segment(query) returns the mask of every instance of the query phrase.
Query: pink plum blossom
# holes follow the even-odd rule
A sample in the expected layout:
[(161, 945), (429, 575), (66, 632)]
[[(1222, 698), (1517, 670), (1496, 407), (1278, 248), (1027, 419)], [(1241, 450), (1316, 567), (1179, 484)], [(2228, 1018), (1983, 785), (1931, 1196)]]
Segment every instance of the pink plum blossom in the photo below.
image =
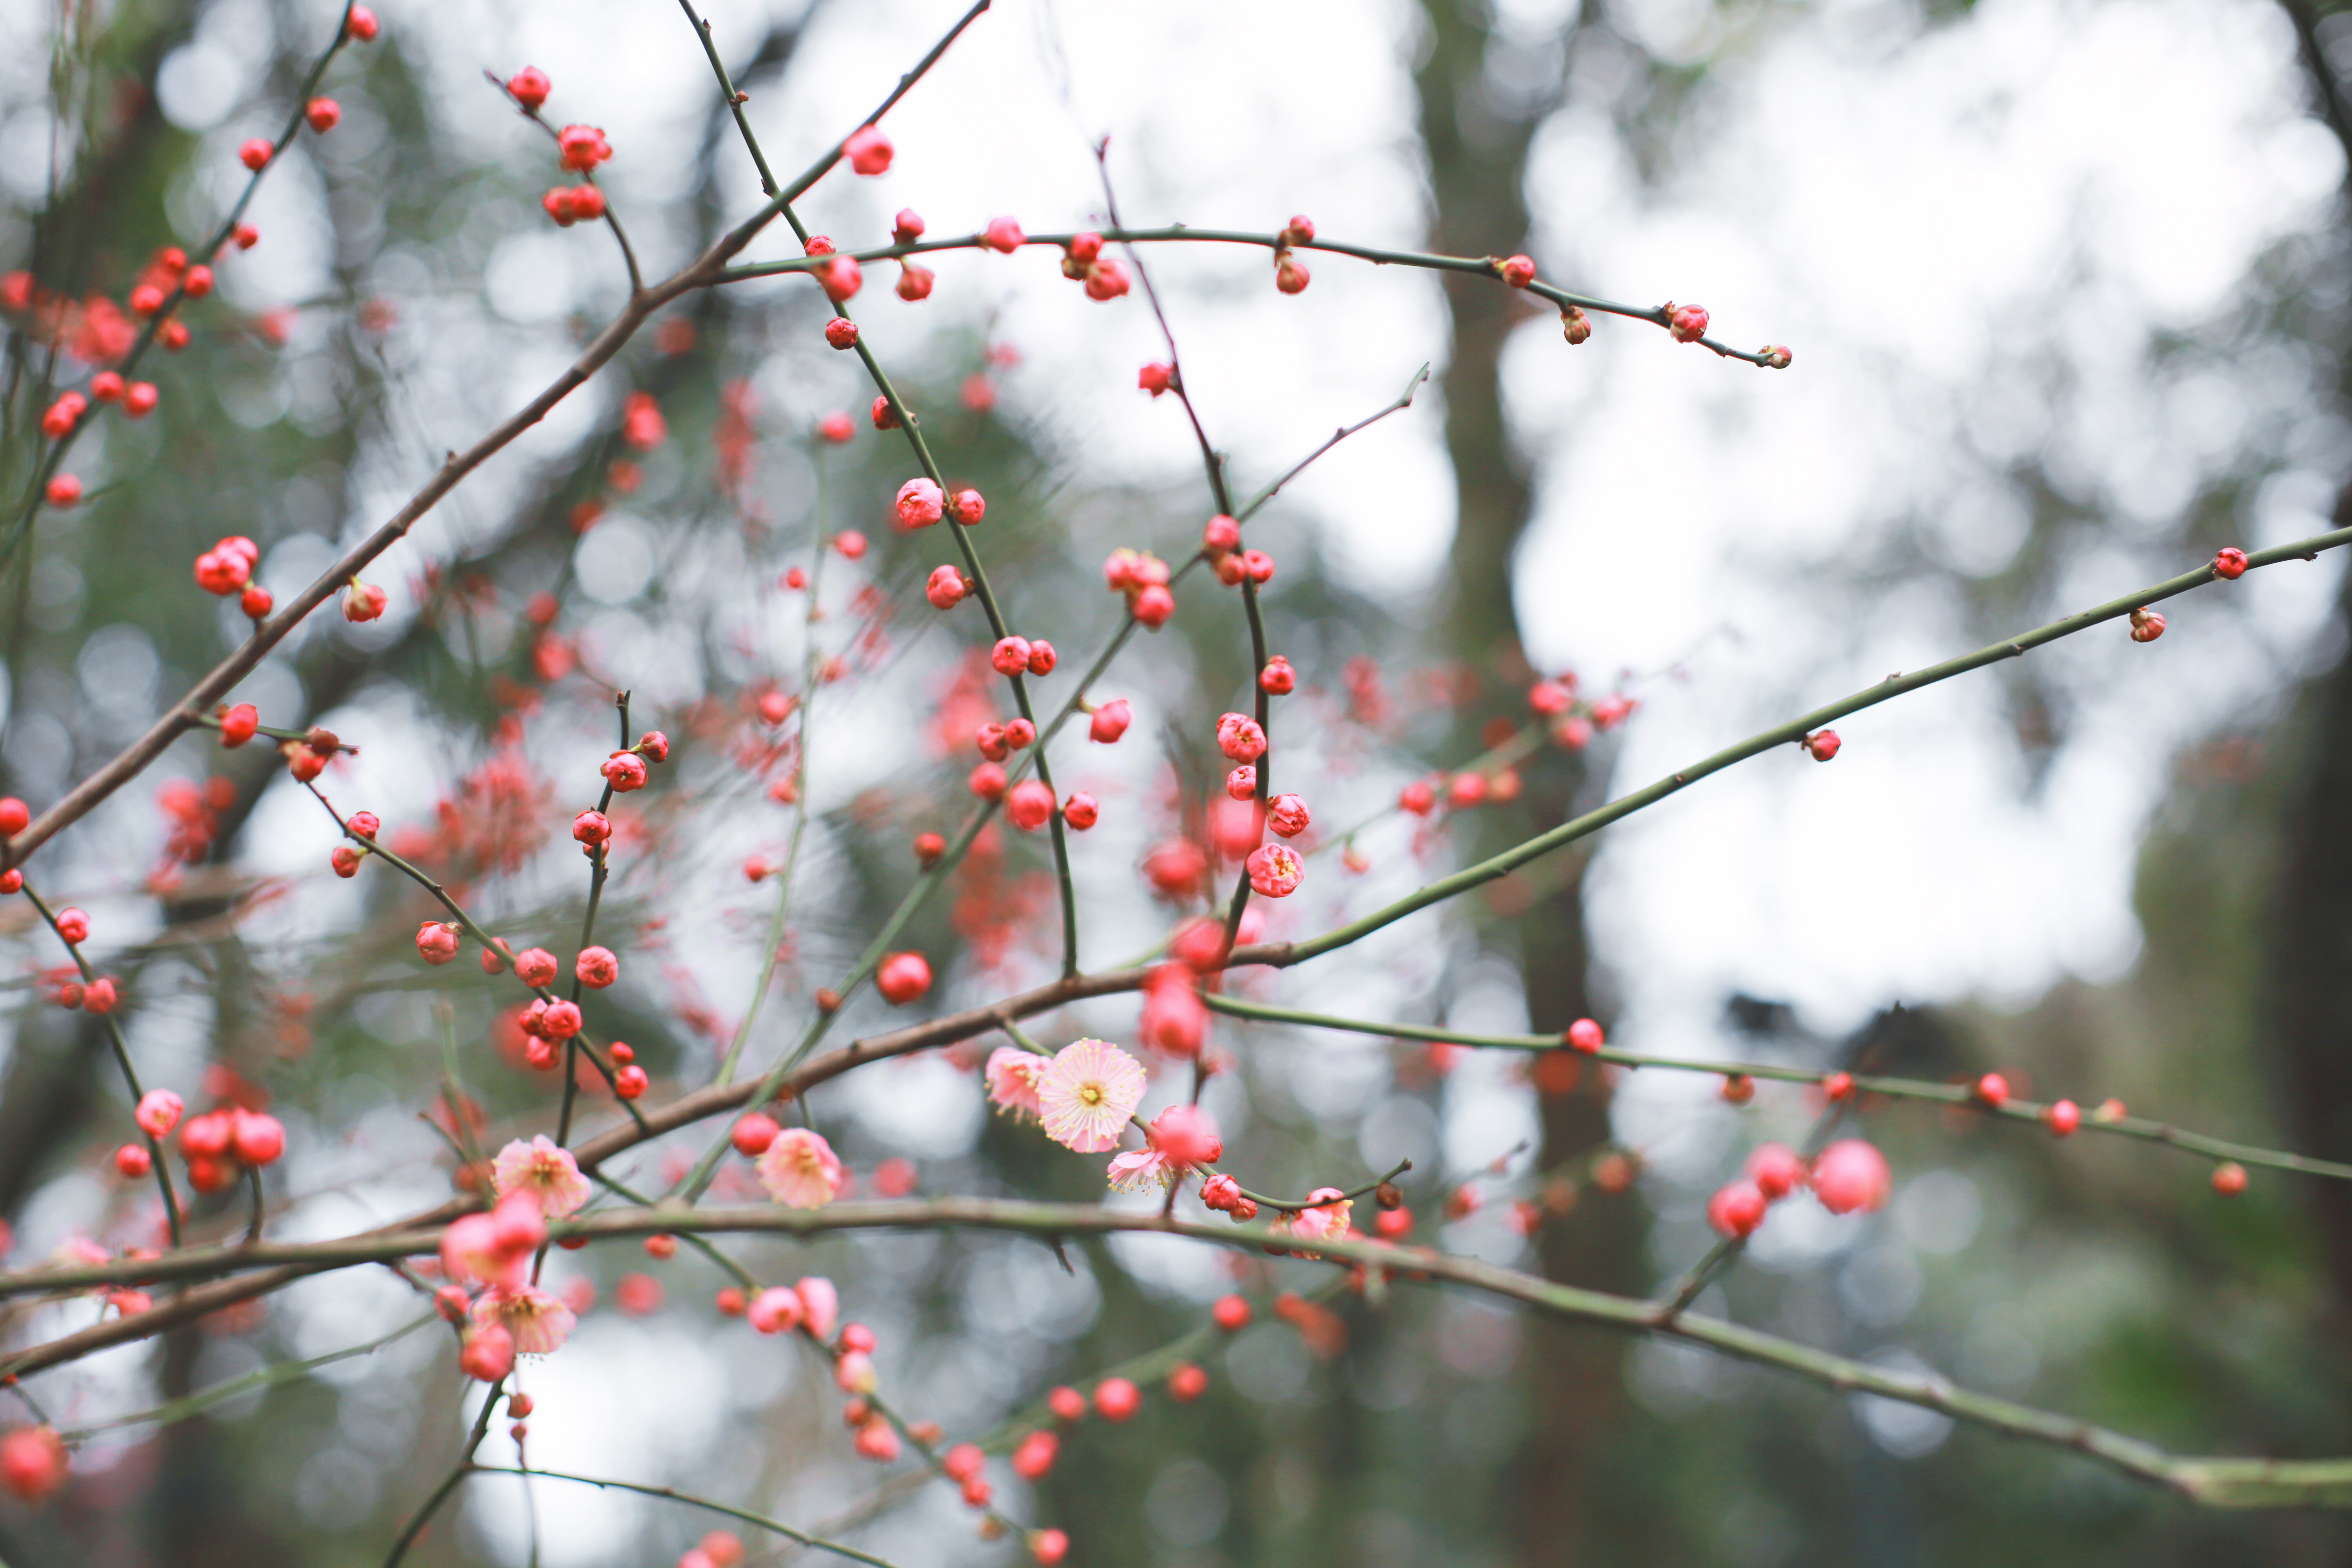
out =
[(590, 1184), (579, 1170), (572, 1154), (541, 1133), (527, 1143), (518, 1139), (507, 1144), (495, 1158), (493, 1171), (497, 1190), (502, 1194), (520, 1190), (532, 1193), (547, 1217), (562, 1217), (579, 1209), (591, 1195)]
[(990, 1099), (1001, 1112), (1012, 1114), (1016, 1120), (1024, 1115), (1043, 1118), (1037, 1093), (1040, 1078), (1051, 1065), (1049, 1058), (1011, 1047), (1001, 1047), (992, 1051), (986, 1063), (984, 1072)]
[(832, 1202), (843, 1180), (843, 1165), (823, 1136), (806, 1128), (793, 1128), (782, 1131), (759, 1158), (756, 1167), (764, 1186), (775, 1200), (793, 1207), (814, 1209)]
[(1105, 1152), (1116, 1148), (1124, 1127), (1147, 1087), (1144, 1071), (1135, 1059), (1118, 1047), (1098, 1040), (1080, 1039), (1063, 1048), (1052, 1060), (1038, 1083), (1038, 1099), (1047, 1136), (1078, 1152)]

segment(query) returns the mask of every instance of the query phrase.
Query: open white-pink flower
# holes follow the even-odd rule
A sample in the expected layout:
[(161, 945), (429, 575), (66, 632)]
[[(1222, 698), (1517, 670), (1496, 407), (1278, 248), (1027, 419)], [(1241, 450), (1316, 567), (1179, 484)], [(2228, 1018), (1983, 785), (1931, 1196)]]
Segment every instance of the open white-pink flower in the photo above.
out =
[(1124, 1050), (1100, 1040), (1080, 1039), (1058, 1051), (1038, 1080), (1037, 1092), (1045, 1132), (1055, 1141), (1078, 1152), (1102, 1152), (1117, 1148), (1123, 1130), (1146, 1089), (1143, 1068)]
[(992, 1051), (985, 1064), (984, 1073), (990, 1098), (1000, 1112), (1012, 1114), (1016, 1120), (1024, 1115), (1043, 1118), (1037, 1092), (1040, 1076), (1051, 1066), (1049, 1058), (1011, 1047), (1001, 1047)]
[(1160, 1152), (1156, 1147), (1119, 1153), (1111, 1161), (1108, 1169), (1108, 1183), (1114, 1189), (1125, 1192), (1164, 1190), (1173, 1178), (1173, 1170)]
[(517, 1353), (549, 1354), (562, 1346), (576, 1326), (575, 1313), (559, 1298), (537, 1288), (526, 1285), (513, 1288), (499, 1287), (486, 1293), (475, 1304), (471, 1313), (476, 1324), (501, 1326), (510, 1337)]
[(572, 1153), (541, 1133), (527, 1143), (518, 1139), (507, 1144), (495, 1158), (492, 1173), (499, 1194), (524, 1190), (535, 1195), (545, 1216), (561, 1217), (578, 1210), (591, 1196), (590, 1184), (581, 1173)]
[(814, 1209), (832, 1202), (842, 1184), (843, 1165), (824, 1137), (806, 1128), (793, 1128), (781, 1131), (759, 1158), (756, 1168), (765, 1188), (775, 1200), (793, 1207)]

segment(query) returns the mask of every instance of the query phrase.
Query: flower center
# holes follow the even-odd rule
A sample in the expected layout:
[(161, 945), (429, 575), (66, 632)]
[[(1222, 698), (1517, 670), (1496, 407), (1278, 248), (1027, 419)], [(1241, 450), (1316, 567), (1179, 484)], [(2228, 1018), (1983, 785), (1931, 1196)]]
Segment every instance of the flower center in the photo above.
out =
[(1077, 1099), (1087, 1107), (1097, 1107), (1104, 1102), (1105, 1095), (1102, 1087), (1096, 1083), (1088, 1083), (1080, 1087), (1077, 1092)]

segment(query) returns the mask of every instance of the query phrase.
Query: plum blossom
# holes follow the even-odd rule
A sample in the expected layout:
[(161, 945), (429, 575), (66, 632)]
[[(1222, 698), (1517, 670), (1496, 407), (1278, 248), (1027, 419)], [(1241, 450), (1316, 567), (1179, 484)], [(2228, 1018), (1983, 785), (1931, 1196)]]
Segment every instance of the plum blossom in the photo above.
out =
[(497, 1325), (511, 1337), (516, 1352), (523, 1354), (549, 1354), (562, 1346), (576, 1326), (576, 1314), (562, 1300), (533, 1286), (496, 1287), (477, 1301), (472, 1310), (473, 1321), (479, 1327)]
[(758, 1159), (757, 1169), (764, 1186), (775, 1200), (793, 1207), (814, 1209), (832, 1202), (843, 1180), (843, 1165), (824, 1137), (806, 1128), (794, 1128), (781, 1132)]
[(1038, 1099), (1047, 1136), (1078, 1152), (1106, 1152), (1117, 1147), (1122, 1131), (1147, 1087), (1144, 1071), (1135, 1059), (1118, 1047), (1098, 1040), (1080, 1039), (1063, 1048), (1053, 1059), (1038, 1082)]
[(983, 1069), (990, 1099), (1002, 1113), (1011, 1114), (1017, 1120), (1024, 1115), (1043, 1118), (1038, 1094), (1040, 1078), (1052, 1065), (1049, 1058), (1011, 1047), (1000, 1047), (992, 1052)]
[(1108, 1168), (1108, 1182), (1113, 1189), (1123, 1192), (1162, 1191), (1175, 1180), (1175, 1169), (1157, 1147), (1144, 1150), (1121, 1152), (1111, 1161)]
[(1339, 1189), (1323, 1186), (1309, 1193), (1308, 1203), (1315, 1205), (1290, 1215), (1282, 1227), (1293, 1235), (1308, 1239), (1343, 1240), (1349, 1233), (1352, 1203), (1345, 1198)]
[(803, 1306), (803, 1322), (808, 1332), (821, 1342), (831, 1339), (839, 1317), (839, 1299), (837, 1289), (828, 1278), (808, 1277), (798, 1279), (793, 1289)]
[(501, 1195), (517, 1191), (531, 1192), (547, 1217), (562, 1217), (579, 1209), (591, 1196), (590, 1184), (579, 1170), (572, 1154), (541, 1133), (527, 1143), (518, 1139), (507, 1144), (495, 1158), (493, 1168), (494, 1184)]

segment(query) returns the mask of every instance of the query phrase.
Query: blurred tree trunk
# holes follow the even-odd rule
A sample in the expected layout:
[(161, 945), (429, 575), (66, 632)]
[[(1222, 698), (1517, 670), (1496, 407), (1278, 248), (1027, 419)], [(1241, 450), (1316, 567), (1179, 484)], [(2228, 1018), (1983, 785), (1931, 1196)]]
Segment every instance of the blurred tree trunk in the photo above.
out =
[[(2305, 691), (2300, 778), (2290, 790), (2280, 830), (2281, 860), (2270, 974), (2271, 1040), (2278, 1059), (2286, 1121), (2305, 1152), (2341, 1159), (2352, 1154), (2352, 652)], [(2314, 109), (2336, 134), (2352, 170), (2352, 107), (2321, 46), (2319, 17), (2303, 0), (2281, 0), (2295, 28)], [(2333, 1182), (2304, 1184), (2332, 1268), (2339, 1313), (2352, 1318), (2352, 1189)], [(2352, 178), (2338, 210), (2338, 238), (2352, 244)], [(2337, 625), (2352, 628), (2352, 574), (2338, 594)], [(2340, 528), (2352, 517), (2352, 486), (2338, 496), (2334, 522)], [(2339, 368), (2340, 386), (2352, 392), (2352, 362)]]
[[(1512, 591), (1512, 559), (1531, 514), (1531, 476), (1508, 437), (1500, 384), (1500, 357), (1512, 328), (1527, 316), (1524, 298), (1486, 279), (1444, 273), (1453, 349), (1442, 382), (1459, 510), (1445, 635), (1447, 649), (1489, 689), (1507, 688), (1514, 712), (1528, 674), (1520, 647)], [(1423, 0), (1431, 46), (1416, 74), (1421, 128), (1430, 165), (1432, 247), (1453, 254), (1511, 255), (1525, 247), (1529, 224), (1523, 185), (1529, 143), (1540, 115), (1500, 113), (1485, 86), (1491, 19), (1480, 0)], [(1623, 1541), (1596, 1529), (1594, 1477), (1618, 1423), (1624, 1345), (1618, 1338), (1538, 1326), (1528, 1336), (1527, 1377), (1532, 1425), (1506, 1507), (1530, 1566), (1613, 1560)], [(1531, 900), (1511, 925), (1533, 1029), (1557, 1032), (1591, 1011), (1579, 873)], [(1629, 1205), (1595, 1205), (1543, 1233), (1541, 1266), (1551, 1279), (1620, 1289), (1640, 1289), (1639, 1228)], [(1594, 1074), (1576, 1092), (1544, 1097), (1539, 1168), (1549, 1169), (1592, 1149), (1609, 1135), (1605, 1091)], [(1565, 817), (1583, 773), (1565, 752), (1528, 768), (1528, 808), (1546, 825)], [(1476, 850), (1489, 854), (1521, 836), (1525, 818), (1489, 813)], [(1467, 725), (1458, 740), (1464, 755), (1480, 749)]]

